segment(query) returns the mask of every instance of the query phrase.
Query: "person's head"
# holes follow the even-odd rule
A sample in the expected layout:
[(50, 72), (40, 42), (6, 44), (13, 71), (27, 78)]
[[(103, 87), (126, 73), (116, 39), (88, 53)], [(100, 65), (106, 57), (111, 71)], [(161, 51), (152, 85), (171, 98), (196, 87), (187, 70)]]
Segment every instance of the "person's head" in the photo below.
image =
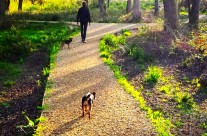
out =
[(86, 1), (83, 1), (82, 4), (83, 7), (86, 7), (87, 5)]

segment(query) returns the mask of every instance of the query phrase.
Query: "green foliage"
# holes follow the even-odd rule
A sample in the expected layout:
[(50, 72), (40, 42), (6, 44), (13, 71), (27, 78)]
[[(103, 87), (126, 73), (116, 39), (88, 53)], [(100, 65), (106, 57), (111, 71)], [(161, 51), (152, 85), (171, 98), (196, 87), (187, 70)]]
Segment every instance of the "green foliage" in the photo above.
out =
[(195, 85), (196, 85), (197, 88), (200, 88), (201, 86), (200, 82), (199, 84), (199, 79), (197, 78), (195, 79), (193, 79), (191, 83)]
[(25, 1), (23, 1), (23, 7), (22, 11), (24, 12), (18, 12), (17, 9), (18, 5), (18, 1), (13, 1), (12, 3), (11, 1), (9, 13), (8, 11), (9, 18), (13, 18), (17, 20), (25, 20), (23, 19), (32, 20), (39, 20), (55, 21), (60, 20), (75, 21), (77, 9), (82, 5), (80, 4), (78, 5), (76, 1), (77, 0), (44, 0), (42, 5), (39, 4), (38, 1), (34, 1), (36, 2), (33, 4), (28, 0)]
[(122, 45), (125, 45), (126, 43), (126, 37), (124, 36), (118, 36), (117, 38), (117, 42)]
[(207, 129), (207, 124), (204, 122), (202, 122), (199, 127), (203, 129)]
[(43, 75), (47, 77), (49, 76), (50, 72), (50, 68), (48, 67), (44, 67), (43, 70)]
[(116, 36), (112, 34), (107, 34), (109, 35), (105, 35), (103, 38), (103, 41), (105, 41), (105, 44), (110, 46), (114, 48), (117, 47), (118, 47), (118, 42)]
[(181, 110), (183, 112), (188, 113), (192, 111), (196, 106), (196, 105), (193, 99), (190, 95), (191, 94), (189, 94), (185, 92), (181, 93), (177, 92), (175, 96), (175, 99), (178, 103), (177, 108)]
[(130, 31), (127, 29), (122, 29), (121, 31), (122, 35), (123, 35), (127, 37), (128, 37), (132, 35)]
[[(138, 37), (140, 37), (144, 35), (149, 32), (149, 28), (150, 29), (148, 26), (143, 26), (139, 27), (137, 34)], [(145, 38), (145, 37), (144, 36), (144, 38)]]
[(38, 87), (42, 86), (41, 85), (41, 81), (39, 80), (36, 81)]
[(100, 16), (99, 11), (98, 3), (94, 3), (91, 5), (89, 5), (91, 16), (92, 20), (96, 22), (100, 22), (109, 23), (107, 22), (115, 23), (119, 23), (123, 20), (121, 19), (122, 15), (126, 14), (126, 2), (116, 1), (111, 1), (110, 4), (109, 9), (107, 6), (106, 12), (107, 12), (105, 16)]
[(176, 121), (175, 125), (177, 126), (175, 127), (182, 127), (183, 125), (183, 123), (179, 120), (180, 121)]
[(0, 41), (0, 60), (15, 61), (21, 59), (23, 59), (29, 55), (30, 53), (38, 50), (44, 48), (53, 53), (54, 46), (57, 42), (57, 47), (60, 41), (68, 39), (68, 37), (72, 34), (76, 33), (80, 30), (79, 29), (73, 28), (69, 28), (64, 24), (58, 24), (38, 23), (24, 23), (24, 21), (21, 25), (20, 23), (18, 27), (13, 27), (9, 30), (4, 31), (0, 33), (1, 40)]
[(0, 60), (0, 83), (4, 85), (5, 86), (10, 86), (14, 84), (16, 80), (19, 76), (21, 72), (21, 68), (19, 64), (11, 64), (13, 63), (1, 62)]
[(141, 9), (144, 10), (153, 10), (154, 8), (154, 0), (142, 0), (141, 5)]
[(132, 46), (131, 44), (128, 55), (132, 57), (132, 59), (137, 61), (139, 63), (143, 63), (144, 61), (144, 52), (142, 48), (138, 46), (137, 47), (134, 43)]
[[(126, 78), (126, 77), (123, 76), (121, 72), (121, 67), (116, 65), (113, 61), (111, 57), (112, 53), (111, 55), (112, 52), (110, 51), (111, 45), (107, 45), (106, 43), (110, 43), (109, 44), (112, 42), (107, 42), (104, 40), (108, 40), (108, 35), (107, 38), (103, 38), (100, 42), (99, 46), (99, 50), (101, 54), (101, 56), (103, 60), (111, 69), (114, 73), (114, 74), (117, 79), (119, 84), (124, 87), (125, 91), (129, 93), (130, 95), (134, 97), (134, 98), (139, 104), (141, 109), (148, 112), (148, 116), (153, 123), (159, 135), (172, 135), (170, 132), (170, 128), (173, 126), (170, 120), (171, 119), (165, 119), (160, 111), (154, 111), (149, 107), (147, 105), (145, 100), (141, 95), (141, 91), (143, 90), (143, 86), (141, 86), (137, 89), (139, 90), (135, 90), (134, 86), (131, 85)], [(157, 70), (159, 68), (154, 68), (157, 69), (150, 73), (159, 73), (158, 74), (160, 78), (162, 71), (160, 70), (161, 69)], [(156, 78), (156, 74), (155, 75)]]
[(19, 125), (15, 127), (23, 129), (24, 128), (30, 128), (35, 129), (37, 127), (38, 123), (46, 121), (46, 119), (42, 117), (35, 119), (34, 120), (34, 121), (29, 118), (26, 114), (25, 112), (21, 113), (24, 115), (28, 122), (28, 124), (24, 125)]
[(2, 106), (6, 108), (7, 108), (11, 105), (7, 102), (2, 102), (1, 101), (0, 106)]
[(55, 83), (52, 81), (47, 81), (45, 88), (45, 93), (44, 98), (46, 98), (50, 97), (51, 94), (53, 90), (52, 89), (52, 85)]
[(207, 133), (203, 133), (202, 136), (207, 136)]
[(170, 94), (172, 89), (172, 86), (169, 84), (165, 85), (164, 85), (159, 88), (158, 89), (162, 92), (166, 94)]
[(43, 105), (41, 106), (37, 106), (37, 108), (40, 112), (41, 111), (48, 109), (50, 107), (47, 105)]
[(145, 75), (145, 82), (149, 83), (153, 83), (154, 84), (158, 82), (158, 80), (162, 75), (162, 69), (159, 68), (155, 66), (150, 66), (150, 68), (149, 66)]
[(29, 54), (32, 49), (31, 50), (32, 45), (30, 40), (24, 38), (22, 35), (21, 31), (14, 27), (13, 26), (9, 32), (4, 34), (2, 38), (4, 39), (3, 44), (3, 45), (0, 44), (1, 49), (0, 50), (0, 61), (7, 60), (15, 61), (25, 57)]
[(14, 85), (16, 83), (14, 81), (10, 80), (5, 80), (7, 81), (3, 82), (3, 86), (8, 87), (10, 87)]

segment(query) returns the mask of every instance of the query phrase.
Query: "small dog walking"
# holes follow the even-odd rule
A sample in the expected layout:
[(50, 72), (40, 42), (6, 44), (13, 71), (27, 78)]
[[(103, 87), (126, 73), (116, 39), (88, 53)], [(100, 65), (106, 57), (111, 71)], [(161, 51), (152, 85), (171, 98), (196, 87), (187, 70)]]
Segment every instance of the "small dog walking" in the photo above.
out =
[(64, 45), (67, 44), (68, 46), (68, 50), (70, 47), (70, 43), (71, 43), (73, 39), (71, 38), (69, 38), (69, 39), (62, 42), (61, 45), (61, 49), (63, 49)]
[(91, 93), (89, 92), (83, 96), (82, 101), (82, 116), (84, 117), (86, 111), (86, 114), (89, 114), (89, 120), (90, 118), (90, 113), (92, 109), (92, 105), (94, 100), (95, 100), (95, 97), (96, 93), (95, 92)]

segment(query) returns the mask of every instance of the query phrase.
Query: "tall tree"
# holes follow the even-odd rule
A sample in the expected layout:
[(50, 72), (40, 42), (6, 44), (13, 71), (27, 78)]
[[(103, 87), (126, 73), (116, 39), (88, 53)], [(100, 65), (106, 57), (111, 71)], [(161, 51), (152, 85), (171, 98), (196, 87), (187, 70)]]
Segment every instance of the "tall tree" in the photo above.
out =
[(132, 1), (131, 0), (127, 0), (126, 13), (130, 13), (132, 10)]
[(2, 18), (5, 14), (6, 10), (6, 1), (4, 0), (0, 0), (0, 4), (1, 2), (0, 7), (0, 20), (2, 20)]
[(106, 9), (104, 7), (104, 0), (98, 0), (98, 2), (100, 13), (101, 16), (106, 15)]
[(18, 7), (18, 9), (19, 11), (23, 9), (22, 8), (23, 0), (19, 0)]
[(159, 1), (157, 0), (155, 0), (154, 7), (154, 15), (157, 16), (159, 15)]
[(140, 4), (140, 0), (134, 0), (133, 6), (133, 10), (132, 15), (134, 21), (140, 21), (141, 19), (141, 11)]
[(199, 14), (200, 4), (201, 0), (187, 0), (188, 6), (188, 11), (189, 19), (189, 23), (191, 27), (197, 27), (199, 18)]
[(178, 15), (177, 8), (177, 4), (176, 0), (163, 0), (164, 8), (164, 29), (166, 30), (168, 28), (173, 29), (177, 29), (178, 27)]

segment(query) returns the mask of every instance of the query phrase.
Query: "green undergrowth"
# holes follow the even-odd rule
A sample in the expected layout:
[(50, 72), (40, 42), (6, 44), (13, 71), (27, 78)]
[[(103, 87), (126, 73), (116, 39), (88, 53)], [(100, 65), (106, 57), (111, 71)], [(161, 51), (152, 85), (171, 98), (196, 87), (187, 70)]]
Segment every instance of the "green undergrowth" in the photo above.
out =
[(55, 56), (59, 49), (60, 42), (69, 38), (70, 37), (72, 37), (80, 31), (77, 28), (73, 27), (68, 27), (67, 25), (63, 24), (59, 24), (37, 23), (30, 23), (22, 22), (22, 23), (11, 27), (10, 29), (4, 30), (0, 32), (0, 73), (2, 73), (0, 79), (0, 83), (4, 86), (12, 86), (17, 78), (18, 78), (20, 73), (21, 73), (21, 66), (29, 55), (40, 50), (44, 50), (45, 51), (49, 54), (50, 58), (49, 60), (50, 62), (49, 66), (44, 68), (43, 71), (44, 76), (48, 76), (50, 67), (53, 67), (54, 65)]
[[(145, 88), (141, 85), (136, 89), (131, 85), (127, 79), (121, 72), (121, 67), (115, 64), (115, 63), (112, 58), (112, 53), (117, 50), (120, 44), (120, 41), (118, 37), (123, 37), (126, 41), (127, 36), (122, 33), (120, 36), (116, 36), (112, 34), (108, 35), (105, 35), (102, 39), (99, 44), (100, 55), (105, 63), (109, 66), (114, 73), (114, 75), (117, 79), (119, 84), (125, 89), (125, 91), (135, 98), (135, 99), (139, 104), (141, 109), (147, 112), (147, 116), (152, 122), (159, 135), (172, 135), (169, 130), (174, 126), (171, 122), (170, 118), (165, 118), (162, 112), (157, 110), (152, 110), (148, 105), (147, 107), (146, 101), (142, 95), (141, 96), (141, 92)], [(162, 72), (160, 68), (154, 67), (149, 67), (146, 76), (146, 82), (150, 83), (154, 82), (155, 84), (160, 77)], [(142, 59), (144, 55), (143, 55), (135, 57), (137, 60)], [(129, 53), (128, 55), (133, 57), (132, 52), (131, 54)], [(135, 53), (141, 51), (134, 51)], [(126, 47), (129, 48), (130, 50), (130, 47)]]
[[(9, 87), (13, 86), (18, 79), (22, 71), (22, 66), (27, 58), (32, 54), (40, 51), (46, 53), (49, 59), (45, 61), (46, 65), (42, 70), (42, 75), (45, 77), (43, 82), (42, 80), (36, 80), (37, 87), (41, 87), (41, 84), (46, 84), (45, 89), (45, 98), (50, 96), (51, 90), (52, 81), (47, 81), (47, 77), (49, 76), (51, 70), (55, 65), (55, 59), (58, 52), (60, 48), (60, 44), (63, 40), (67, 40), (71, 37), (73, 37), (79, 33), (79, 28), (70, 26), (70, 27), (66, 24), (60, 23), (54, 24), (46, 23), (31, 23), (24, 22), (13, 25), (10, 29), (4, 30), (0, 32), (0, 79), (1, 86), (5, 87)], [(28, 124), (20, 125), (16, 127), (22, 130), (24, 129), (29, 129), (36, 133), (44, 127), (39, 127), (38, 126), (40, 121), (45, 121), (44, 117), (40, 117), (36, 119), (30, 119), (26, 112), (23, 114), (28, 122)], [(1, 94), (6, 94), (7, 92), (2, 90), (0, 93), (0, 100), (2, 100), (0, 106), (8, 107), (9, 103), (5, 100), (3, 98)], [(40, 112), (49, 108), (49, 106), (44, 105), (36, 107)], [(37, 126), (38, 128), (40, 129), (36, 130)]]
[(20, 64), (16, 64), (5, 62), (0, 62), (0, 83), (5, 87), (11, 87), (13, 84), (14, 86), (14, 84), (16, 80), (19, 76), (21, 72), (21, 66)]

